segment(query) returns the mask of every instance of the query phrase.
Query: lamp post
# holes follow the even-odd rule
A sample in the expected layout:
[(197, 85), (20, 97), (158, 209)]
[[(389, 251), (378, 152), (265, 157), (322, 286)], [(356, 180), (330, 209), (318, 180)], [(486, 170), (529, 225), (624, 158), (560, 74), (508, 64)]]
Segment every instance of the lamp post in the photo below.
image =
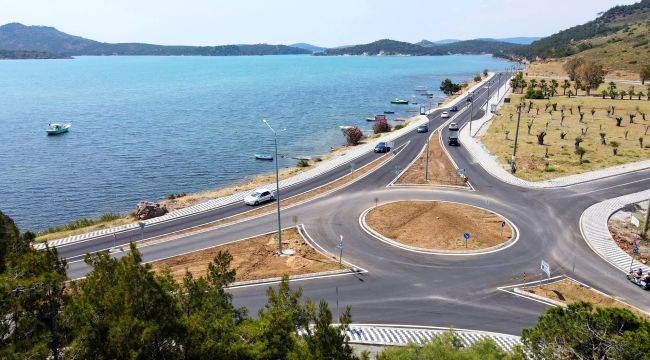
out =
[(469, 123), (469, 127), (470, 137), (472, 137), (472, 126), (473, 108), (473, 104), (474, 100), (473, 98), (474, 94), (472, 91), (469, 95), (470, 101), (470, 108)]
[[(276, 201), (277, 211), (278, 233), (278, 254), (281, 255), (283, 254), (282, 245), (281, 226), (280, 203), (279, 175), (278, 158), (277, 132), (272, 128), (266, 119), (262, 120), (273, 133), (274, 138), (275, 158), (276, 185)], [(286, 129), (281, 130), (285, 131)]]
[[(428, 177), (429, 157), (429, 150), (430, 138), (430, 134), (427, 138), (426, 154), (425, 173), (424, 180), (425, 178), (425, 183), (428, 183)], [(427, 115), (428, 123), (427, 127), (428, 125), (427, 131), (431, 131), (431, 118)]]

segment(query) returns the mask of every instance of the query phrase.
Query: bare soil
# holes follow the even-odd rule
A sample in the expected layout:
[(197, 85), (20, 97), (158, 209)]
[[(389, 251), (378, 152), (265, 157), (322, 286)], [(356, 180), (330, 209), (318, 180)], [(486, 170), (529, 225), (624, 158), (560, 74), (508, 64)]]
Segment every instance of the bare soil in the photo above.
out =
[(648, 264), (650, 261), (650, 242), (642, 239), (639, 232), (639, 228), (632, 225), (629, 221), (617, 219), (610, 219), (608, 223), (609, 230), (612, 236), (612, 237), (619, 247), (632, 256), (632, 251), (635, 241), (640, 241), (639, 246), (640, 253), (636, 257), (636, 259), (644, 264)]
[(195, 277), (204, 276), (207, 271), (208, 265), (220, 251), (228, 251), (234, 257), (230, 267), (236, 270), (236, 281), (254, 280), (278, 277), (285, 275), (295, 275), (342, 269), (347, 267), (339, 267), (337, 260), (323, 255), (310, 246), (294, 227), (282, 231), (283, 249), (292, 249), (296, 253), (291, 256), (277, 256), (277, 234), (267, 234), (248, 239), (206, 249), (153, 262), (152, 266), (155, 271), (160, 271), (165, 268), (170, 268), (175, 281), (182, 281), (186, 271), (191, 272)]
[(395, 183), (401, 185), (411, 184), (424, 185), (445, 185), (466, 186), (466, 182), (458, 176), (453, 165), (440, 144), (438, 130), (432, 134), (429, 140), (429, 157), (428, 182), (425, 182), (424, 175), (426, 168), (426, 152), (423, 152), (420, 156), (400, 177)]
[[(366, 223), (375, 231), (386, 237), (409, 246), (435, 250), (476, 250), (489, 248), (508, 241), (513, 233), (511, 227), (506, 223), (501, 236), (501, 223), (504, 219), (497, 214), (468, 205), (435, 201), (399, 201), (378, 206), (366, 214)], [(467, 231), (471, 236), (467, 244), (467, 248), (463, 235)]]
[(556, 301), (566, 304), (581, 301), (591, 302), (596, 307), (621, 307), (626, 308), (640, 315), (647, 316), (647, 314), (640, 313), (637, 309), (623, 302), (617, 300), (612, 297), (604, 295), (592, 289), (570, 279), (564, 279), (559, 281), (532, 287), (523, 288), (524, 291)]

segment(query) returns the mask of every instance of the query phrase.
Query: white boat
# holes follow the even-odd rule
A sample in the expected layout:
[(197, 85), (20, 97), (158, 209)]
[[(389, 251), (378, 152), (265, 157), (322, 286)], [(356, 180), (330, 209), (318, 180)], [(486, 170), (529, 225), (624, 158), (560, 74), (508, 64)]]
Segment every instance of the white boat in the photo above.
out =
[(50, 135), (56, 135), (68, 132), (68, 131), (71, 126), (71, 124), (56, 123), (51, 123), (53, 124), (49, 124), (47, 129), (46, 130), (47, 134)]
[(339, 126), (340, 129), (344, 135), (346, 135), (348, 130), (354, 127), (355, 126)]

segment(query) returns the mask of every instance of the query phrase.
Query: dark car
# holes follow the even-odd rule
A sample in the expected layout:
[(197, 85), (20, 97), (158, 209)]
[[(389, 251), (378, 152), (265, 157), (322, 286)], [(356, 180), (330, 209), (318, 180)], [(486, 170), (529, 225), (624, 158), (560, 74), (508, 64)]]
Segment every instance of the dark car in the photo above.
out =
[(456, 112), (459, 111), (458, 106), (452, 106), (449, 110), (452, 112)]
[(390, 149), (389, 145), (385, 142), (381, 142), (377, 143), (374, 149), (374, 152), (377, 153), (385, 153), (390, 151)]
[(429, 130), (428, 125), (424, 124), (417, 127), (417, 130), (416, 128), (417, 133), (427, 133)]

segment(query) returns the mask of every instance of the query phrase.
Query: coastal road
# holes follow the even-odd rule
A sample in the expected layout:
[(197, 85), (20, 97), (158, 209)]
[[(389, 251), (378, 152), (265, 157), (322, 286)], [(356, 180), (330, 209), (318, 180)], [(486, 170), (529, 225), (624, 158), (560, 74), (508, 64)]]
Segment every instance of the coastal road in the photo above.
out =
[[(554, 275), (565, 274), (617, 296), (641, 309), (650, 310), (650, 296), (627, 281), (621, 273), (592, 252), (580, 235), (578, 219), (586, 208), (605, 199), (650, 188), (650, 169), (556, 189), (528, 189), (502, 183), (476, 164), (462, 146), (447, 148), (454, 161), (466, 170), (475, 191), (446, 189), (392, 188), (386, 186), (420, 153), (428, 136), (413, 131), (396, 140), (396, 146), (404, 146), (389, 161), (366, 177), (334, 193), (283, 210), (283, 224), (291, 226), (294, 215), (316, 242), (331, 253), (335, 253), (339, 235), (343, 233), (345, 240), (344, 259), (369, 271), (362, 274), (337, 276), (294, 282), (294, 286), (302, 286), (305, 295), (315, 299), (326, 298), (335, 312), (352, 305), (353, 321), (364, 323), (446, 326), (519, 334), (524, 327), (533, 325), (547, 305), (501, 291), (496, 288), (541, 278), (538, 268), (542, 259), (549, 263)], [(471, 256), (432, 255), (413, 252), (394, 247), (369, 236), (359, 225), (358, 218), (364, 210), (374, 205), (375, 197), (381, 202), (396, 200), (421, 199), (454, 201), (483, 207), (503, 215), (515, 224), (519, 233), (519, 241), (506, 249), (488, 254)], [(275, 230), (277, 225), (274, 213), (246, 221), (141, 247), (144, 260), (151, 261)], [(79, 258), (86, 252), (100, 251), (112, 245), (112, 237), (59, 247), (59, 254), (70, 261), (69, 274), (71, 278), (83, 276), (89, 269)], [(237, 204), (147, 231), (146, 236), (169, 233), (245, 211), (247, 207)], [(266, 285), (232, 288), (236, 304), (248, 307), (251, 314), (266, 303)], [(348, 172), (347, 166), (286, 191), (285, 196), (302, 192), (328, 182)], [(488, 89), (481, 87), (474, 96), (474, 119), (482, 115), (478, 106), (486, 102)], [(118, 244), (140, 239), (138, 232), (119, 237)], [(429, 116), (433, 127), (445, 123), (438, 111)], [(455, 120), (462, 125), (470, 119), (469, 111), (462, 111)], [(368, 154), (358, 160), (358, 167), (375, 159), (378, 155)], [(505, 74), (495, 79), (501, 83), (506, 82), (509, 75)]]

